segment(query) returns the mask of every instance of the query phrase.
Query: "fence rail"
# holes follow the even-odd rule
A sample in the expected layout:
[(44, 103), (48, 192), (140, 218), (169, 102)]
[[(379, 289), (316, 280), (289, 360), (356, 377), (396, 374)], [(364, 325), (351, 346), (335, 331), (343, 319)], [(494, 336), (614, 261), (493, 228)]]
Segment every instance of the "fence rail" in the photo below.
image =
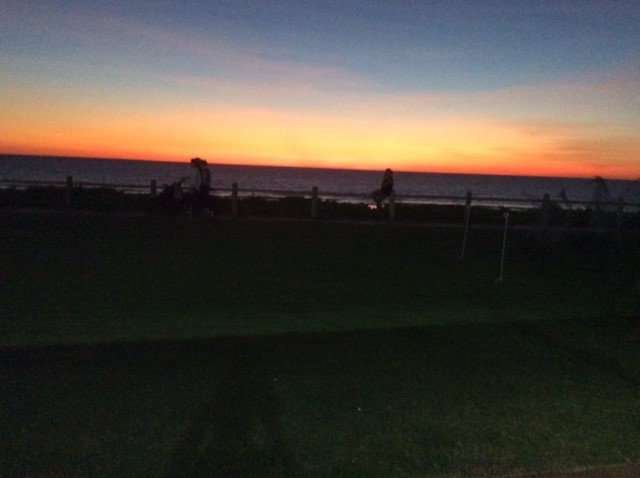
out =
[[(490, 196), (474, 196), (469, 191), (466, 196), (394, 194), (390, 199), (392, 212), (394, 204), (437, 205), (472, 205), (499, 208), (518, 209), (547, 208), (551, 203), (549, 195), (539, 198), (521, 198)], [(370, 195), (362, 193), (320, 191), (315, 186), (308, 190), (291, 190), (260, 188), (239, 188), (237, 183), (233, 183), (230, 188), (218, 187), (212, 189), (211, 194), (216, 197), (230, 196), (236, 202), (238, 198), (257, 197), (269, 199), (279, 199), (289, 197), (311, 198), (314, 203), (319, 200), (332, 200), (351, 203), (371, 203)], [(75, 181), (71, 176), (67, 176), (65, 181), (43, 180), (0, 179), (0, 189), (11, 189), (24, 190), (35, 187), (66, 188), (69, 194), (75, 188), (109, 189), (128, 193), (158, 195), (157, 181), (153, 180), (148, 184), (121, 184), (94, 182)], [(620, 212), (640, 212), (640, 202), (627, 202), (620, 198), (615, 201), (599, 202), (580, 200), (571, 200), (554, 201), (554, 203), (566, 209), (594, 208)], [(317, 212), (317, 203), (312, 209)]]

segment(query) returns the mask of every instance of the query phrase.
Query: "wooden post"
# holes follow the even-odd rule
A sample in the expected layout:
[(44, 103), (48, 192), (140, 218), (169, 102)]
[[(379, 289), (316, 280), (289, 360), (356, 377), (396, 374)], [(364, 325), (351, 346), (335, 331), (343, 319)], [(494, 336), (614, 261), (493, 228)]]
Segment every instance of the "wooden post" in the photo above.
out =
[(508, 226), (509, 210), (503, 214), (505, 220), (504, 225), (504, 229), (502, 249), (500, 265), (500, 271), (499, 276), (496, 280), (497, 283), (501, 283), (503, 280), (503, 276), (505, 256), (506, 247), (507, 233)]
[(540, 216), (539, 223), (539, 227), (544, 228), (548, 227), (550, 222), (550, 213), (551, 203), (549, 194), (544, 194), (543, 199)]
[(465, 226), (468, 225), (470, 218), (471, 207), (472, 199), (472, 193), (473, 192), (469, 191), (466, 193), (465, 206), (465, 211), (464, 216)]
[(317, 217), (318, 209), (318, 188), (319, 187), (315, 186), (312, 188), (312, 192), (311, 213), (311, 218), (315, 219)]
[(67, 176), (66, 181), (67, 181), (66, 186), (66, 203), (68, 208), (72, 208), (73, 196), (73, 177), (71, 176)]
[(470, 219), (471, 208), (472, 194), (470, 190), (466, 194), (465, 208), (464, 217), (464, 230), (462, 247), (461, 252), (459, 259), (463, 261), (464, 257), (466, 246), (467, 236), (469, 223)]
[(157, 185), (156, 180), (151, 180), (150, 187), (150, 193), (151, 197), (155, 197), (157, 194)]
[(624, 199), (621, 195), (618, 199), (616, 211), (616, 225), (618, 230), (621, 230), (623, 226), (624, 212)]
[(233, 218), (238, 216), (238, 185), (235, 181), (232, 185), (232, 202), (231, 206), (232, 214)]
[(395, 216), (395, 200), (396, 196), (394, 190), (392, 190), (389, 196), (389, 206), (388, 204), (389, 210), (389, 219), (390, 221), (394, 220)]

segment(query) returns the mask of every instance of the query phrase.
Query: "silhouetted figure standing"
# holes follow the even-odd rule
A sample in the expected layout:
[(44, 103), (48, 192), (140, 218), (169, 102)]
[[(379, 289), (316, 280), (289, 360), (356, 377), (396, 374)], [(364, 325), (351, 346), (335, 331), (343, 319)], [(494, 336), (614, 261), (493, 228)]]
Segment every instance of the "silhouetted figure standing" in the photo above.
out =
[(191, 170), (189, 176), (182, 178), (182, 181), (186, 181), (189, 193), (189, 197), (192, 215), (196, 216), (202, 211), (203, 205), (202, 187), (203, 183), (202, 164), (203, 160), (197, 157), (191, 159), (190, 164)]
[(372, 192), (371, 195), (372, 198), (375, 202), (378, 209), (382, 209), (382, 201), (390, 196), (393, 191), (394, 181), (393, 177), (393, 173), (391, 169), (387, 168), (384, 173), (383, 179), (380, 188)]

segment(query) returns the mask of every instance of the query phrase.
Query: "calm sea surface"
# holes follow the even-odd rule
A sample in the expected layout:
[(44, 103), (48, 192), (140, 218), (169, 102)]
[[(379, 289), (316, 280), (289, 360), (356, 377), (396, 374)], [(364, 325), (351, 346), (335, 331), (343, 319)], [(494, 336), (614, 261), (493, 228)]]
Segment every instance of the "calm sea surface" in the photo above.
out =
[[(395, 171), (395, 188), (399, 198), (410, 196), (454, 196), (463, 197), (470, 190), (474, 198), (541, 199), (547, 193), (553, 199), (559, 199), (563, 193), (571, 201), (591, 201), (596, 191), (596, 184), (589, 179), (513, 176), (422, 173)], [(76, 183), (86, 182), (110, 184), (147, 185), (155, 179), (158, 185), (169, 184), (189, 174), (189, 162), (168, 162), (133, 160), (1, 155), (0, 155), (0, 180), (20, 180), (65, 181), (67, 176), (72, 176)], [(323, 196), (333, 194), (357, 199), (364, 197), (379, 186), (382, 175), (381, 171), (221, 165), (210, 164), (213, 189), (229, 190), (233, 182), (238, 183), (240, 190), (282, 190), (306, 192), (316, 185)], [(640, 203), (640, 181), (606, 180), (608, 192), (612, 199), (623, 197), (626, 203)]]

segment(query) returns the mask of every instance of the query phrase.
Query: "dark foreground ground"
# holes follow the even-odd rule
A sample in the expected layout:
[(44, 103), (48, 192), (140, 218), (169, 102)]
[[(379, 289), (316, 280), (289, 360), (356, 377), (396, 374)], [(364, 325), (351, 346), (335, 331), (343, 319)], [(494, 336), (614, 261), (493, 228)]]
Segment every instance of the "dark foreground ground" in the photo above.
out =
[(3, 434), (0, 449), (0, 476), (181, 476), (422, 477), (502, 476), (590, 468), (580, 476), (637, 476), (640, 435), (640, 357), (633, 287), (637, 272), (638, 249), (635, 237), (561, 236), (544, 243), (529, 235), (511, 235), (503, 283), (494, 283), (502, 236), (490, 230), (473, 231), (466, 261), (458, 260), (460, 239), (458, 230), (340, 224), (164, 220), (100, 216), (41, 216), (3, 215), (0, 246), (2, 265), (0, 405)]
[[(2, 350), (5, 445), (3, 449), (3, 476), (498, 476), (516, 471), (560, 469), (638, 460), (638, 400), (639, 371), (594, 350), (576, 347), (549, 324), (506, 323), (259, 337), (13, 349)], [(628, 330), (590, 323), (590, 333), (604, 333), (622, 340)]]

